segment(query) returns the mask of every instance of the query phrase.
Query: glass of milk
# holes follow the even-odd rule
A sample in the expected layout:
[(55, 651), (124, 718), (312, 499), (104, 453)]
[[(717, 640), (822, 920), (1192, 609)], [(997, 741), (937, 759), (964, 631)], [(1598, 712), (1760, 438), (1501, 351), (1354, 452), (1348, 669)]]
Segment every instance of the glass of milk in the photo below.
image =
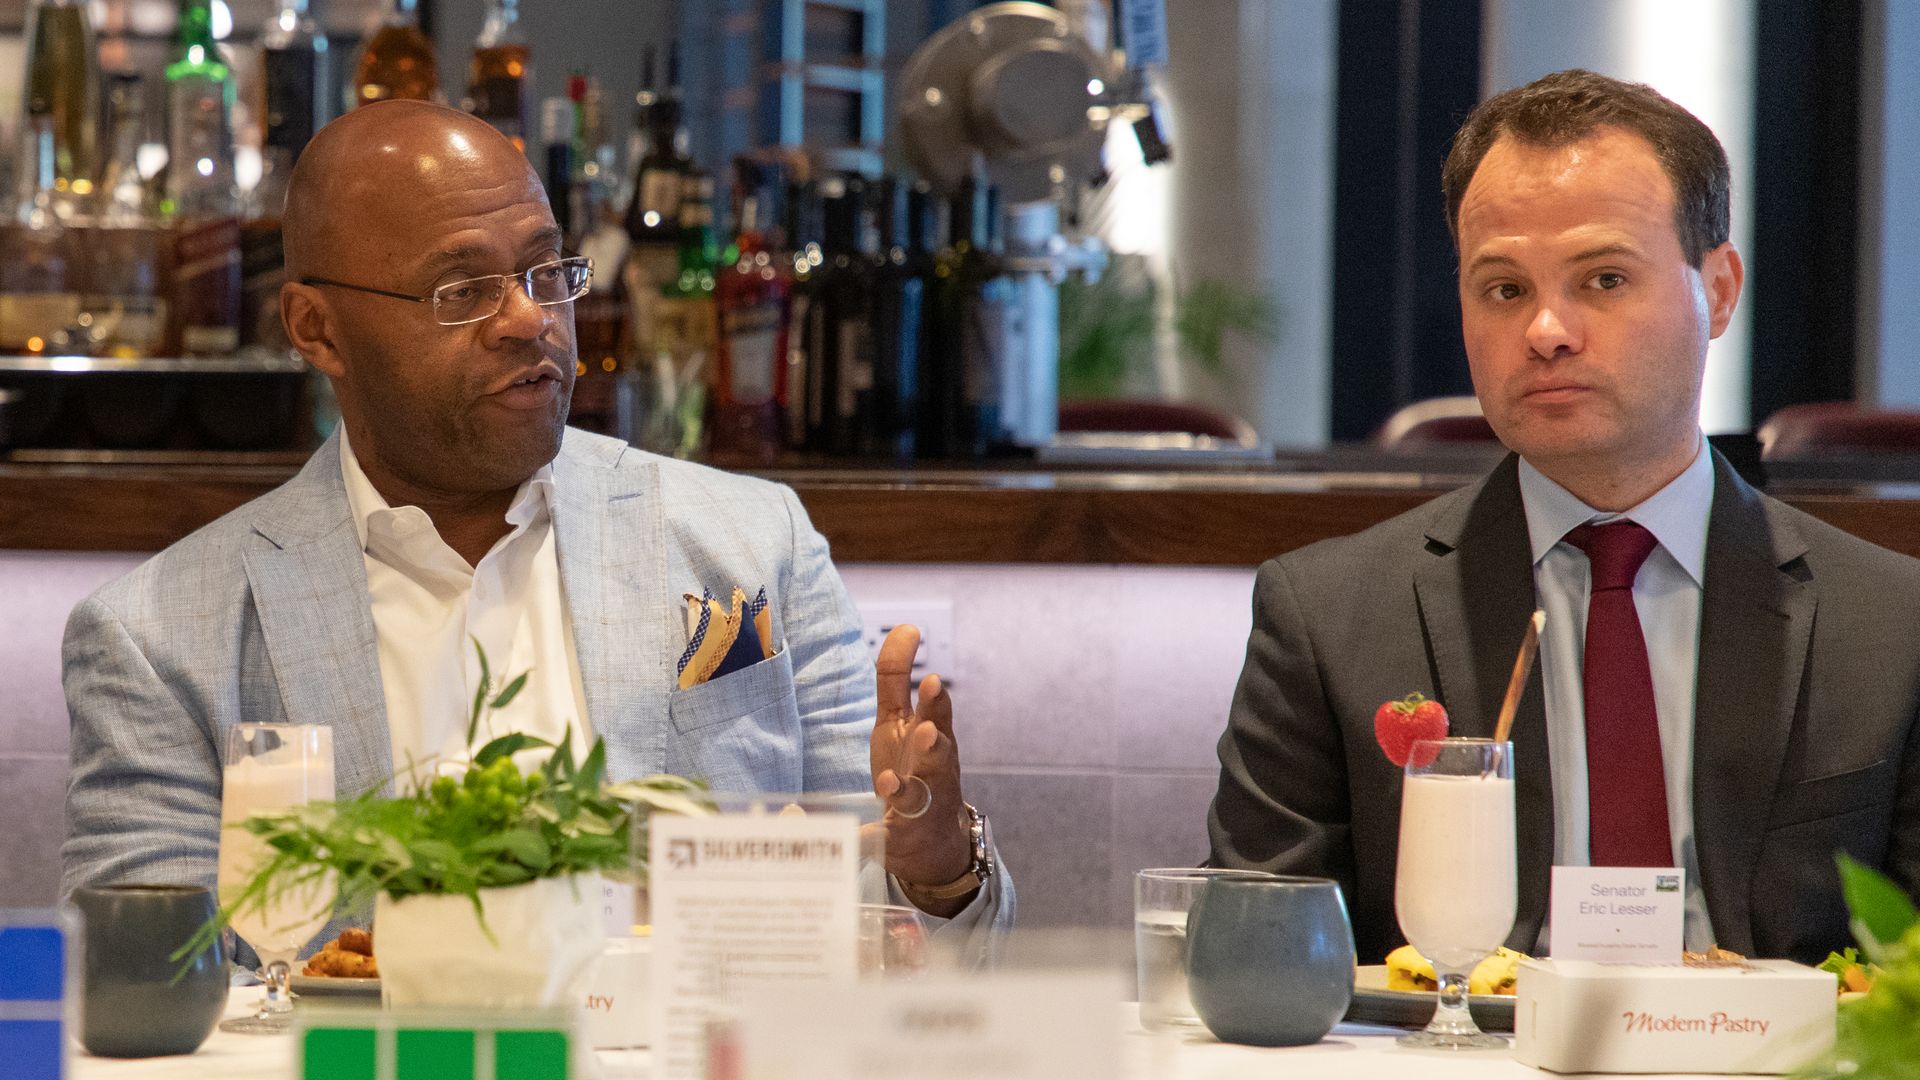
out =
[(1455, 1049), (1504, 1047), (1506, 1039), (1479, 1031), (1468, 1009), (1468, 977), (1475, 965), (1501, 947), (1514, 924), (1517, 904), (1516, 851), (1512, 743), (1484, 739), (1452, 738), (1414, 742), (1405, 770), (1395, 894), (1398, 922), (1408, 941), (1432, 963), (1439, 982), (1438, 1007), (1427, 1029), (1401, 1037), (1401, 1045)]
[[(334, 760), (330, 728), (321, 725), (241, 724), (229, 729), (225, 749), (218, 875), (219, 898), (223, 908), (232, 906), (272, 850), (258, 837), (238, 825), (250, 815), (290, 810), (312, 802), (331, 802), (335, 797)], [(264, 906), (251, 903), (232, 915), (231, 926), (259, 955), (266, 992), (254, 1014), (224, 1021), (221, 1030), (251, 1034), (267, 1034), (289, 1030), (292, 1008), (288, 987), (292, 963), (301, 948), (326, 926), (335, 899), (332, 877), (324, 875), (270, 893)]]

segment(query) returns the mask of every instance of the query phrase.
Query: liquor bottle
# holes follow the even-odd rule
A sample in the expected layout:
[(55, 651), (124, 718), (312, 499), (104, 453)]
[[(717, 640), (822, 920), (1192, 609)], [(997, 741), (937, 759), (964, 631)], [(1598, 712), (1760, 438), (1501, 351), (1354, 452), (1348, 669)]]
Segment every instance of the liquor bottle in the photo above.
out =
[(570, 154), (573, 171), (568, 197), (569, 213), (575, 234), (583, 238), (597, 228), (611, 195), (617, 164), (617, 152), (606, 136), (603, 123), (602, 96), (598, 80), (582, 72), (576, 72), (568, 78)]
[(986, 187), (983, 207), (974, 227), (983, 239), (975, 243), (970, 280), (974, 312), (968, 320), (966, 386), (972, 440), (969, 455), (976, 458), (1006, 453), (1015, 446), (1010, 425), (1014, 412), (1026, 394), (1021, 384), (1026, 368), (1019, 355), (1024, 343), (1016, 282), (1005, 266), (1005, 217), (998, 189)]
[(573, 248), (577, 242), (574, 221), (574, 187), (576, 174), (574, 152), (574, 104), (566, 98), (548, 98), (542, 104), (542, 177), (550, 210), (562, 233), (564, 247)]
[(354, 80), (354, 104), (359, 105), (386, 99), (438, 100), (439, 77), (433, 45), (419, 27), (416, 9), (418, 0), (390, 0), (379, 26), (367, 42), (358, 60)]
[[(310, 12), (310, 0), (277, 0), (277, 11), (260, 34), (264, 118), (263, 155), (267, 177), (279, 176), (271, 185), (284, 200), (285, 177), (314, 133), (333, 116), (333, 97), (330, 89), (330, 42)], [(267, 216), (281, 217), (282, 206), (272, 203), (263, 207)]]
[[(596, 365), (609, 372), (621, 370), (627, 304), (622, 277), (631, 245), (620, 213), (612, 207), (612, 187), (618, 173), (616, 152), (606, 137), (601, 117), (599, 84), (593, 77), (583, 74), (569, 78), (569, 95), (574, 109), (573, 154), (577, 178), (572, 202), (577, 251), (590, 259), (595, 273), (591, 290), (574, 303), (577, 347), (582, 366)], [(630, 428), (617, 425), (608, 428), (608, 433), (630, 436)]]
[(529, 46), (518, 22), (518, 0), (487, 0), (485, 20), (472, 52), (466, 109), (509, 137), (524, 152), (530, 131), (531, 84)]
[[(627, 214), (627, 229), (636, 245), (654, 244), (671, 247), (677, 246), (678, 201), (686, 176), (697, 171), (687, 152), (690, 137), (682, 124), (683, 109), (679, 84), (678, 46), (669, 55), (668, 84), (664, 93), (644, 89), (637, 99), (636, 128), (645, 130), (635, 164), (634, 192)], [(652, 69), (651, 53), (643, 66)]]
[(91, 352), (118, 357), (158, 356), (163, 348), (167, 306), (161, 269), (166, 236), (153, 193), (138, 168), (137, 157), (145, 132), (144, 92), (139, 74), (121, 73), (110, 76), (108, 95), (111, 120), (108, 162), (98, 187), (94, 229), (89, 233), (90, 262), (87, 294), (83, 306), (90, 319)]
[(710, 355), (716, 340), (715, 291), (720, 252), (716, 240), (712, 210), (713, 180), (704, 176), (689, 177), (680, 199), (679, 239), (675, 277), (663, 288), (655, 339), (659, 346), (678, 355)]
[(640, 85), (636, 95), (632, 124), (627, 133), (627, 140), (621, 161), (623, 166), (618, 197), (623, 216), (630, 209), (637, 191), (637, 182), (640, 165), (650, 152), (652, 140), (652, 112), (658, 96), (654, 88), (656, 77), (656, 48), (649, 45), (642, 48)]
[(1017, 309), (1014, 281), (1005, 269), (1003, 216), (998, 189), (984, 186), (984, 196), (974, 198), (969, 224), (975, 237), (961, 265), (969, 307), (963, 330), (965, 407), (963, 429), (968, 437), (963, 453), (977, 459), (1006, 451), (1011, 444), (1005, 405), (1013, 398), (1007, 387), (1020, 374), (1013, 357), (1021, 336), (1015, 321)]
[(762, 462), (772, 461), (782, 445), (782, 418), (789, 330), (790, 266), (776, 263), (772, 251), (780, 246), (778, 204), (785, 191), (785, 172), (778, 164), (742, 159), (736, 163), (737, 258), (721, 272), (715, 286), (718, 305), (718, 338), (709, 413), (710, 444), (715, 455)]
[(841, 193), (825, 200), (826, 258), (819, 287), (821, 313), (818, 340), (821, 350), (816, 359), (821, 380), (820, 395), (826, 405), (822, 428), (814, 446), (827, 454), (848, 455), (865, 450), (873, 385), (875, 337), (873, 303), (877, 286), (879, 248), (869, 188), (864, 180), (856, 177), (845, 179)]
[(932, 256), (928, 246), (934, 230), (932, 194), (925, 186), (894, 180), (881, 182), (881, 251), (873, 303), (874, 375), (869, 425), (864, 429), (871, 441), (862, 449), (877, 456), (909, 458), (915, 454), (921, 351), (926, 328), (927, 293), (932, 274)]
[(63, 222), (84, 214), (98, 174), (99, 71), (86, 0), (37, 0), (27, 16), (27, 63), (18, 178), (22, 203), (40, 199), (43, 207)]
[[(682, 151), (687, 138), (681, 129), (676, 64), (671, 64), (666, 92), (644, 88), (637, 99), (636, 130), (641, 133), (632, 194), (623, 219), (631, 244), (622, 278), (629, 308), (628, 327), (633, 339), (628, 352), (637, 371), (652, 372), (662, 351), (653, 336), (662, 319), (654, 306), (679, 276), (680, 202), (690, 177), (699, 175), (694, 163)], [(643, 57), (643, 73), (650, 88), (654, 82), (652, 51)]]
[(994, 208), (988, 188), (969, 179), (948, 203), (948, 243), (936, 257), (921, 377), (920, 422), (916, 451), (921, 457), (970, 458), (983, 456), (1002, 441), (997, 400), (1000, 372), (1005, 362), (1006, 324), (1012, 289), (992, 248)]
[(787, 227), (792, 275), (789, 303), (789, 344), (787, 358), (785, 414), (786, 445), (795, 449), (808, 449), (813, 433), (819, 431), (825, 407), (813, 358), (826, 352), (822, 342), (819, 300), (821, 269), (825, 265), (823, 200), (819, 184), (811, 180), (789, 186)]
[[(634, 429), (633, 373), (626, 343), (631, 333), (627, 326), (628, 302), (622, 277), (630, 246), (620, 215), (600, 213), (588, 216), (589, 224), (577, 244), (578, 253), (589, 258), (595, 274), (589, 292), (574, 302), (575, 336), (578, 361), (574, 400), (577, 411), (592, 414), (587, 424), (576, 425), (633, 441)], [(608, 388), (611, 400), (593, 400), (591, 389), (583, 403), (582, 390), (593, 371), (614, 381)]]
[(168, 86), (170, 144), (163, 207), (173, 218), (175, 231), (171, 312), (176, 333), (169, 335), (183, 355), (226, 355), (238, 348), (241, 301), (240, 223), (234, 178), (231, 114), (234, 91), (233, 75), (216, 47), (212, 31), (211, 0), (182, 0), (174, 60), (164, 69)]
[(85, 224), (97, 165), (97, 72), (87, 7), (76, 0), (42, 0), (29, 11), (26, 82), (17, 179), (17, 199), (0, 230), (0, 313), (0, 351), (39, 353), (75, 351), (73, 338), (85, 332), (80, 323), (84, 276), (78, 227)]

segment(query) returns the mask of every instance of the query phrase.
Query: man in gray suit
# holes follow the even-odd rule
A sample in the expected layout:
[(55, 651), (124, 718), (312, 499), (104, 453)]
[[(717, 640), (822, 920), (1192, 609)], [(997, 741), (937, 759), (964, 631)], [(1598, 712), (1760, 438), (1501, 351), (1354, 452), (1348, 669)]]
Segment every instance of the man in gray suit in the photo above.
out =
[[(213, 881), (218, 850), (223, 736), (241, 721), (331, 725), (341, 796), (386, 785), (399, 766), (462, 751), (466, 708), (480, 680), (469, 638), (485, 642), (496, 674), (532, 669), (534, 678), (495, 723), (556, 738), (571, 725), (604, 738), (614, 778), (668, 771), (704, 779), (719, 791), (876, 792), (886, 803), (888, 889), (945, 922), (940, 929), (974, 954), (1013, 918), (1013, 888), (994, 867), (984, 821), (963, 798), (948, 694), (930, 675), (913, 703), (908, 675), (918, 636), (905, 627), (886, 643), (875, 675), (854, 609), (800, 503), (787, 488), (639, 452), (618, 441), (564, 429), (576, 366), (572, 301), (587, 288), (586, 261), (567, 258), (539, 181), (522, 154), (484, 122), (438, 105), (391, 101), (356, 110), (320, 131), (292, 176), (284, 227), (288, 274), (280, 309), (293, 344), (335, 387), (342, 427), (290, 482), (200, 530), (79, 605), (67, 626), (64, 679), (73, 728), (64, 884)], [(680, 678), (676, 666), (693, 632), (682, 593), (728, 595), (766, 596), (762, 648), (704, 680)]]
[[(1248, 655), (1219, 751), (1223, 770), (1209, 825), (1216, 864), (1332, 876), (1344, 884), (1362, 961), (1375, 962), (1402, 941), (1393, 904), (1402, 775), (1374, 742), (1375, 707), (1416, 689), (1445, 703), (1456, 735), (1490, 735), (1519, 641), (1536, 607), (1549, 616), (1540, 658), (1514, 722), (1520, 907), (1508, 945), (1532, 952), (1543, 930), (1551, 865), (1674, 865), (1688, 870), (1687, 945), (1815, 962), (1850, 939), (1833, 857), (1838, 849), (1887, 872), (1908, 892), (1920, 887), (1920, 634), (1920, 563), (1873, 546), (1752, 490), (1704, 442), (1697, 422), (1707, 345), (1731, 320), (1744, 272), (1729, 237), (1728, 162), (1701, 122), (1648, 88), (1573, 70), (1485, 101), (1458, 132), (1444, 172), (1471, 376), (1486, 417), (1512, 454), (1485, 479), (1362, 533), (1288, 553), (1260, 568)], [(1629, 539), (1633, 557), (1616, 566), (1601, 534)]]

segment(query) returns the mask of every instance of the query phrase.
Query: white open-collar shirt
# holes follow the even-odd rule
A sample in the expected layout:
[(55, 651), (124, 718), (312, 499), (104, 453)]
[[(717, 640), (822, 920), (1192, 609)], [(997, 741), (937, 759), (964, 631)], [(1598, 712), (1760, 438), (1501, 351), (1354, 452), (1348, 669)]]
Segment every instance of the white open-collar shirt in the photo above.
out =
[(1537, 600), (1547, 617), (1540, 653), (1552, 775), (1556, 865), (1590, 865), (1590, 826), (1582, 662), (1592, 574), (1585, 554), (1562, 539), (1580, 524), (1632, 520), (1651, 532), (1659, 543), (1638, 572), (1632, 592), (1648, 654), (1661, 742), (1673, 864), (1686, 870), (1686, 947), (1699, 950), (1714, 942), (1700, 881), (1692, 808), (1692, 757), (1699, 640), (1708, 528), (1714, 488), (1712, 459), (1703, 439), (1691, 465), (1652, 496), (1620, 514), (1597, 511), (1521, 459), (1518, 477), (1529, 531)]
[(577, 755), (590, 740), (584, 693), (557, 560), (551, 514), (553, 479), (551, 466), (544, 466), (520, 486), (505, 516), (511, 530), (472, 566), (443, 540), (429, 517), (419, 506), (392, 507), (367, 478), (341, 427), (340, 452), (347, 499), (363, 551), (395, 770), (404, 775), (415, 762), (428, 772), (466, 757), (470, 708), (481, 681), (473, 640), (485, 647), (491, 673), (490, 698), (521, 672), (531, 672), (527, 684), (506, 707), (484, 717), (473, 748), (495, 735), (521, 731), (557, 743), (570, 727)]

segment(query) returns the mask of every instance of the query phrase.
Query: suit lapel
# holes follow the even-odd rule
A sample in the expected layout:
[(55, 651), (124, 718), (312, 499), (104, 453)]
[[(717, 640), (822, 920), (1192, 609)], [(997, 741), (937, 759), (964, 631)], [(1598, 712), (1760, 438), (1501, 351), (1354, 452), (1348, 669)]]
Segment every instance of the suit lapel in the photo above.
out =
[(1716, 453), (1715, 491), (1710, 519), (1697, 672), (1693, 761), (1693, 796), (1696, 849), (1709, 912), (1719, 944), (1737, 951), (1752, 952), (1751, 916), (1747, 903), (1763, 837), (1762, 827), (1781, 769), (1798, 703), (1818, 597), (1803, 559), (1807, 546), (1789, 523), (1771, 514), (1762, 496), (1743, 483)]
[(665, 762), (667, 701), (674, 660), (685, 638), (674, 634), (678, 597), (667, 595), (666, 528), (658, 486), (658, 467), (651, 462), (619, 464), (629, 452), (619, 445), (570, 437), (555, 463), (554, 522), (558, 560), (589, 716), (596, 735), (606, 739), (610, 774), (623, 779), (662, 771)]
[(334, 731), (337, 789), (344, 795), (387, 784), (393, 771), (376, 639), (367, 592), (364, 559), (348, 507), (340, 466), (337, 437), (318, 450), (301, 473), (261, 506), (253, 527), (272, 546), (257, 546), (244, 555), (244, 565), (286, 722), (330, 725)]
[[(1427, 529), (1424, 558), (1417, 560), (1414, 585), (1439, 699), (1448, 707), (1453, 735), (1491, 736), (1519, 644), (1536, 603), (1530, 544), (1518, 485), (1517, 458), (1510, 456), (1480, 484), (1446, 500)], [(1515, 757), (1519, 906), (1513, 940), (1530, 949), (1544, 918), (1553, 852), (1552, 784), (1540, 667), (1536, 665), (1523, 693), (1511, 735)]]

